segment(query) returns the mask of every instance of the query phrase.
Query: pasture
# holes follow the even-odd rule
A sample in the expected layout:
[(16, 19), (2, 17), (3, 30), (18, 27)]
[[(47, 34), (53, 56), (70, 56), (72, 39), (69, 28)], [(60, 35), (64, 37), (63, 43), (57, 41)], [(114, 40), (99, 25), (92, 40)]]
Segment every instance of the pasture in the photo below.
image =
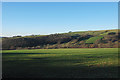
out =
[(3, 66), (2, 70), (3, 78), (118, 78), (118, 48), (78, 48), (72, 49), (72, 48), (70, 49), (41, 49), (23, 50), (3, 50), (2, 53), (2, 66)]

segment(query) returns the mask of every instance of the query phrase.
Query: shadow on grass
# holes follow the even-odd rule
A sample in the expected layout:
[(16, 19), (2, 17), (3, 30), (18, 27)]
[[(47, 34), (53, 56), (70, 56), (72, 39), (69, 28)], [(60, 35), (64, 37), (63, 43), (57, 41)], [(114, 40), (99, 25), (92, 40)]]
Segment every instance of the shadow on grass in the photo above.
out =
[[(26, 55), (31, 54), (51, 54), (53, 53), (6, 53), (2, 55), (9, 58), (9, 55), (11, 56), (11, 54), (14, 55), (18, 55), (18, 57), (17, 59), (15, 56), (15, 59), (12, 57), (10, 57), (10, 59), (13, 59), (13, 62), (10, 61), (6, 59), (5, 61), (3, 58), (2, 73), (2, 77), (5, 78), (118, 78), (118, 67), (108, 66), (103, 67), (99, 67), (93, 66), (95, 67), (89, 66), (70, 66), (72, 65), (68, 66), (64, 65), (64, 64), (76, 62), (87, 62), (87, 59), (86, 61), (87, 58), (89, 62), (90, 60), (92, 61), (97, 60), (104, 57), (99, 56), (101, 57), (91, 56), (92, 55), (88, 56), (84, 59), (81, 59), (84, 57), (80, 56), (71, 56), (75, 58), (73, 59), (70, 57), (68, 55), (63, 58), (63, 56), (61, 57), (50, 57), (46, 56), (41, 58), (42, 57), (36, 57), (38, 56), (32, 57), (25, 57), (25, 59), (29, 58), (33, 60), (27, 60), (29, 61), (24, 60), (20, 60), (18, 59), (25, 55), (23, 55), (20, 57), (19, 55), (24, 54)], [(50, 65), (53, 64), (57, 64), (53, 66)], [(82, 57), (77, 59), (76, 59), (77, 57)], [(89, 59), (89, 58), (93, 58), (94, 59)], [(98, 59), (95, 59), (96, 58)]]
[(2, 73), (2, 77), (5, 78), (118, 78), (118, 67), (110, 67), (112, 66), (106, 67), (88, 67), (84, 66), (78, 67), (57, 67), (59, 66), (55, 67), (43, 66), (39, 67), (41, 66), (38, 67), (37, 66), (35, 67), (26, 67), (28, 66), (21, 67), (23, 66), (19, 67), (16, 66), (16, 69), (15, 66), (7, 68), (5, 68), (4, 64), (3, 66)]

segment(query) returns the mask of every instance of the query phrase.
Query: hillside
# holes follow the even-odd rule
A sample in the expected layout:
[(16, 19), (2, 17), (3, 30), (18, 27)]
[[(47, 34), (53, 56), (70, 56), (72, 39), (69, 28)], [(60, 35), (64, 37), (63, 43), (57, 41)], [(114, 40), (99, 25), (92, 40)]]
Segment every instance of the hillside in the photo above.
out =
[(2, 48), (3, 50), (12, 49), (47, 49), (64, 48), (117, 48), (120, 43), (120, 37), (118, 29), (114, 29), (116, 30), (107, 30), (91, 31), (83, 31), (63, 33), (58, 34), (42, 35), (22, 36), (24, 37), (20, 36), (6, 37), (4, 37), (2, 39)]

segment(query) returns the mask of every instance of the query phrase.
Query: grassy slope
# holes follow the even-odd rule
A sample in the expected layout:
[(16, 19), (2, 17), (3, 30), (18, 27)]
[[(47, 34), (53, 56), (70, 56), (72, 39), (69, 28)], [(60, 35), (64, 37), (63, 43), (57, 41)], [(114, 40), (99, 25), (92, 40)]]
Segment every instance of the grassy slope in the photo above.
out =
[[(120, 29), (112, 29), (114, 30), (104, 30), (92, 31), (80, 31), (67, 33), (65, 34), (89, 34), (93, 35), (94, 34), (98, 34), (99, 36), (99, 33), (107, 33), (108, 34), (110, 32), (118, 32), (118, 30), (120, 30)], [(109, 32), (104, 32), (107, 31)]]
[[(88, 43), (96, 43), (94, 42), (98, 39), (101, 39), (103, 37), (104, 38), (108, 33), (112, 32), (116, 32), (117, 34), (118, 30), (119, 29), (115, 29), (111, 30), (106, 30), (92, 31), (82, 31), (76, 32), (62, 33), (59, 34), (68, 34), (68, 36), (75, 37), (77, 36), (75, 35), (83, 36), (84, 39), (87, 35), (90, 36), (88, 35), (94, 36), (83, 40), (82, 41), (83, 41), (82, 44), (85, 43), (83, 44)], [(4, 48), (7, 49), (9, 48), (12, 47), (13, 43), (15, 48), (15, 44), (19, 43), (20, 44), (17, 45), (22, 45), (20, 43), (22, 43), (22, 41), (24, 45), (25, 43), (26, 45), (25, 41), (28, 42), (29, 46), (32, 45), (32, 48), (33, 47), (40, 46), (43, 48), (46, 48), (41, 45), (43, 45), (45, 44), (41, 44), (37, 43), (39, 44), (34, 46), (34, 44), (31, 44), (31, 41), (30, 40), (33, 39), (36, 41), (38, 37), (45, 36), (49, 36), (47, 35), (36, 35), (32, 36), (28, 36), (18, 37), (14, 37), (8, 38), (6, 41), (4, 37), (2, 40), (4, 44), (5, 45), (11, 44), (10, 45), (10, 47), (9, 46), (5, 46), (5, 47), (3, 45), (3, 50)], [(76, 40), (75, 44), (77, 46), (79, 46), (79, 42), (81, 42), (78, 40), (79, 36), (77, 39), (76, 38), (72, 38), (72, 40), (67, 42), (62, 43), (63, 47), (65, 47), (63, 46), (68, 44), (69, 46), (66, 47), (69, 47), (70, 46), (73, 47), (73, 44), (69, 44), (70, 43), (74, 43), (75, 39)], [(54, 45), (57, 45), (57, 43), (55, 44), (47, 47), (50, 48), (48, 47), (52, 48), (51, 47), (53, 48)], [(14, 42), (14, 38), (15, 39), (17, 39), (15, 41), (18, 40), (18, 42)], [(22, 38), (27, 38), (27, 40), (25, 39), (24, 41)], [(20, 38), (23, 40), (20, 41), (19, 37)], [(46, 42), (46, 44), (49, 44), (49, 43)], [(52, 40), (53, 39), (50, 40), (51, 42)], [(8, 42), (11, 41), (11, 43)], [(24, 48), (23, 45), (22, 48)], [(50, 37), (48, 40), (49, 41)], [(27, 45), (24, 46), (26, 47)], [(48, 45), (45, 45), (45, 47), (46, 46)], [(33, 42), (34, 42), (33, 40), (32, 43)]]
[[(67, 33), (58, 33), (61, 34), (67, 34), (71, 35), (78, 34), (83, 35), (84, 34), (97, 35), (99, 35), (97, 36), (104, 34), (102, 35), (106, 35), (111, 32), (118, 32), (118, 30), (120, 30), (120, 29), (112, 29), (114, 30), (104, 30), (92, 31), (80, 31)], [(46, 35), (36, 35), (34, 36), (23, 36), (22, 38), (31, 38), (43, 36), (48, 36)], [(22, 37), (14, 37), (14, 39), (16, 38), (20, 38)], [(109, 32), (104, 32), (107, 31)]]
[(94, 35), (96, 37), (92, 37), (86, 40), (85, 39), (85, 43), (89, 43), (87, 44), (91, 43), (95, 43), (95, 41), (102, 38), (106, 35), (111, 32), (116, 32), (117, 33), (120, 29), (115, 29), (111, 30), (105, 30), (91, 31), (81, 31), (75, 32), (65, 33), (68, 34), (72, 35), (77, 34), (84, 35), (85, 34)]
[(104, 38), (102, 36), (98, 36), (96, 37), (92, 37), (87, 40), (86, 43), (94, 43), (96, 40)]
[(54, 77), (60, 78), (58, 77), (64, 78), (62, 77), (75, 78), (97, 78), (101, 77), (108, 78), (106, 77), (110, 78), (117, 77), (118, 71), (117, 69), (118, 65), (118, 48), (98, 48), (100, 49), (95, 48), (93, 49), (85, 48), (83, 49), (44, 49), (26, 50), (3, 50), (3, 77), (9, 77), (26, 78), (31, 77), (35, 78), (40, 77), (44, 78), (49, 77), (49, 78), (53, 77), (56, 78)]

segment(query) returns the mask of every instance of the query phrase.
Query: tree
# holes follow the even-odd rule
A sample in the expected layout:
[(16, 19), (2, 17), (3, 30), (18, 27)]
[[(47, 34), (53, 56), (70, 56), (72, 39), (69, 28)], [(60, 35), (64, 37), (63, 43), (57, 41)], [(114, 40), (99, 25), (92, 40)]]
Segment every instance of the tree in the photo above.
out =
[(69, 33), (73, 32), (71, 31), (67, 32)]

